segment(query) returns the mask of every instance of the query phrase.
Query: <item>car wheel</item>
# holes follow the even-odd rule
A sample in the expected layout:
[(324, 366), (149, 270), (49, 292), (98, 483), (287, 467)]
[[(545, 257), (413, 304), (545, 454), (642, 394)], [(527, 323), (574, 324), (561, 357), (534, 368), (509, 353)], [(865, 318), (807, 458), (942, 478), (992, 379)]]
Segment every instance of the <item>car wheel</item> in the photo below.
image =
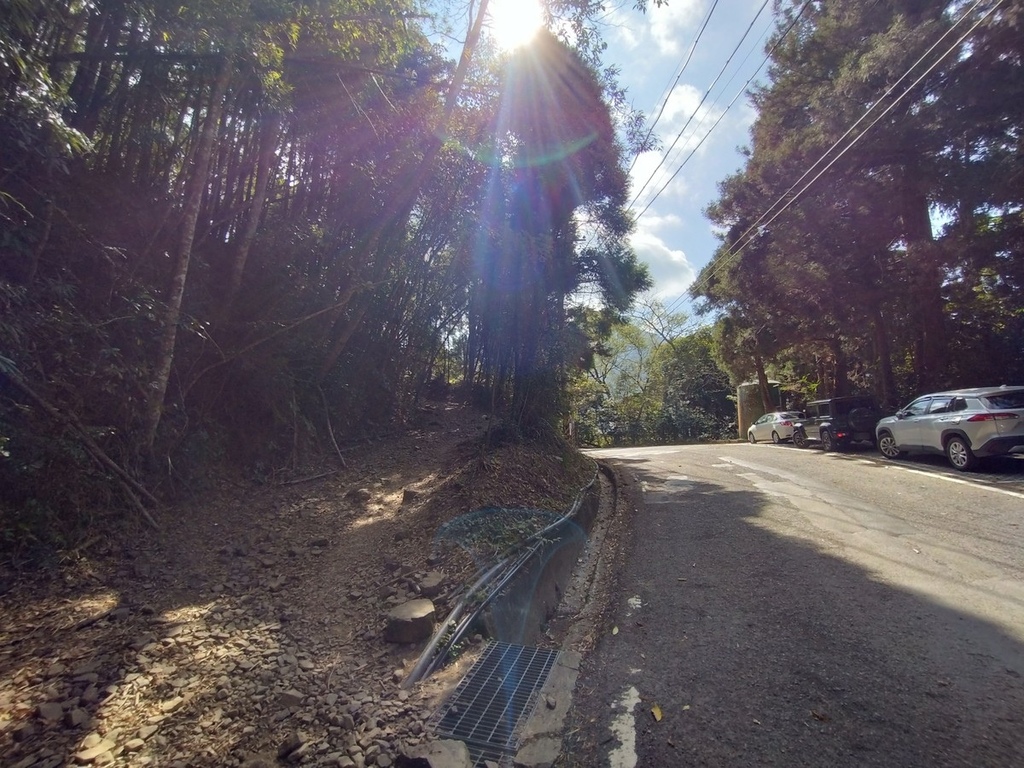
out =
[(831, 452), (837, 450), (837, 444), (832, 434), (829, 430), (821, 430), (821, 440), (823, 448), (827, 452)]
[(878, 449), (885, 458), (890, 459), (897, 459), (904, 453), (899, 448), (892, 434), (888, 432), (883, 432), (878, 439)]
[(793, 442), (796, 447), (801, 449), (806, 448), (808, 444), (805, 432), (800, 429), (796, 429), (793, 434)]
[(752, 431), (748, 431), (748, 440), (750, 444), (756, 444), (757, 440), (756, 439), (753, 431), (751, 430)]
[(771, 437), (774, 444), (778, 444), (782, 442), (781, 438), (777, 432), (773, 430)]
[(954, 436), (947, 441), (946, 448), (946, 455), (948, 460), (953, 467), (960, 471), (967, 471), (973, 468), (977, 465), (978, 461), (970, 447), (964, 439), (958, 436)]

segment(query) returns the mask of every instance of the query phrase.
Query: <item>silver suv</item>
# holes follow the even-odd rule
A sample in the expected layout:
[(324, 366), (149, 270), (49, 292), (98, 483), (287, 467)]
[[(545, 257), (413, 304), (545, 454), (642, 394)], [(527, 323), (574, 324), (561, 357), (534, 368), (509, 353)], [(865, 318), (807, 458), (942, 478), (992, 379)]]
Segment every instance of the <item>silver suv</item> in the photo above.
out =
[(877, 445), (884, 457), (894, 459), (907, 452), (944, 454), (955, 469), (963, 471), (972, 469), (982, 457), (1024, 452), (1024, 386), (1003, 386), (953, 390), (920, 396), (893, 416), (882, 419), (876, 426)]

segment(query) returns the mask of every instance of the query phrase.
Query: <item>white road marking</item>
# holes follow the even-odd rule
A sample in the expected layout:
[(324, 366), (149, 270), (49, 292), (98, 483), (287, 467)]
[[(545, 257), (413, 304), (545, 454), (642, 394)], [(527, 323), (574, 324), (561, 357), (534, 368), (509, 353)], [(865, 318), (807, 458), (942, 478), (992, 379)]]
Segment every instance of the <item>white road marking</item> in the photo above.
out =
[[(890, 471), (902, 471), (928, 478), (964, 485), (1016, 498), (1024, 499), (1024, 493), (1009, 490), (991, 485), (984, 482), (973, 481), (954, 477), (941, 473), (920, 470), (897, 464), (867, 461), (867, 463), (882, 467)], [(719, 457), (720, 461), (727, 462), (726, 467), (732, 465), (741, 466), (798, 483), (802, 480), (798, 475), (773, 468), (759, 465), (728, 457)]]
[(614, 737), (618, 739), (619, 745), (610, 752), (609, 757), (610, 768), (633, 768), (637, 765), (638, 757), (636, 750), (636, 727), (634, 713), (636, 707), (640, 702), (639, 692), (635, 687), (631, 686), (624, 692), (617, 705), (621, 711), (613, 719), (610, 728)]
[(886, 468), (894, 470), (901, 470), (909, 473), (941, 480), (953, 483), (965, 485), (1016, 498), (1024, 499), (1024, 493), (1003, 489), (979, 482), (975, 482), (942, 474), (928, 472), (901, 466), (891, 465)]

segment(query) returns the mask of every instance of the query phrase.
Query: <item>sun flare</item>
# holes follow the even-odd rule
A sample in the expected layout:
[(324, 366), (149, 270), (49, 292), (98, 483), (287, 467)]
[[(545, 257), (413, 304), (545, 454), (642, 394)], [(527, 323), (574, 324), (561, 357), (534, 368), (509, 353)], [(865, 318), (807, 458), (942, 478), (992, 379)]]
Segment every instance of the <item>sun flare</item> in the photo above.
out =
[(491, 0), (488, 6), (489, 25), (488, 23), (489, 34), (500, 49), (509, 51), (530, 42), (544, 23), (543, 13), (539, 0)]

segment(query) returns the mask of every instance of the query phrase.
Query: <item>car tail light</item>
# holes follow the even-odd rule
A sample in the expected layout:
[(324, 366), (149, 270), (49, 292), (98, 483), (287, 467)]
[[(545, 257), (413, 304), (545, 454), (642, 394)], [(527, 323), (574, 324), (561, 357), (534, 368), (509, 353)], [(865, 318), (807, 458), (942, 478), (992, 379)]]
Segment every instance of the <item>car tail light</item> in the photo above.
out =
[(1012, 413), (984, 413), (974, 415), (967, 419), (968, 422), (998, 421), (1019, 419), (1019, 415)]
[(780, 422), (780, 425), (783, 426), (788, 427), (793, 425), (793, 421), (785, 420)]

